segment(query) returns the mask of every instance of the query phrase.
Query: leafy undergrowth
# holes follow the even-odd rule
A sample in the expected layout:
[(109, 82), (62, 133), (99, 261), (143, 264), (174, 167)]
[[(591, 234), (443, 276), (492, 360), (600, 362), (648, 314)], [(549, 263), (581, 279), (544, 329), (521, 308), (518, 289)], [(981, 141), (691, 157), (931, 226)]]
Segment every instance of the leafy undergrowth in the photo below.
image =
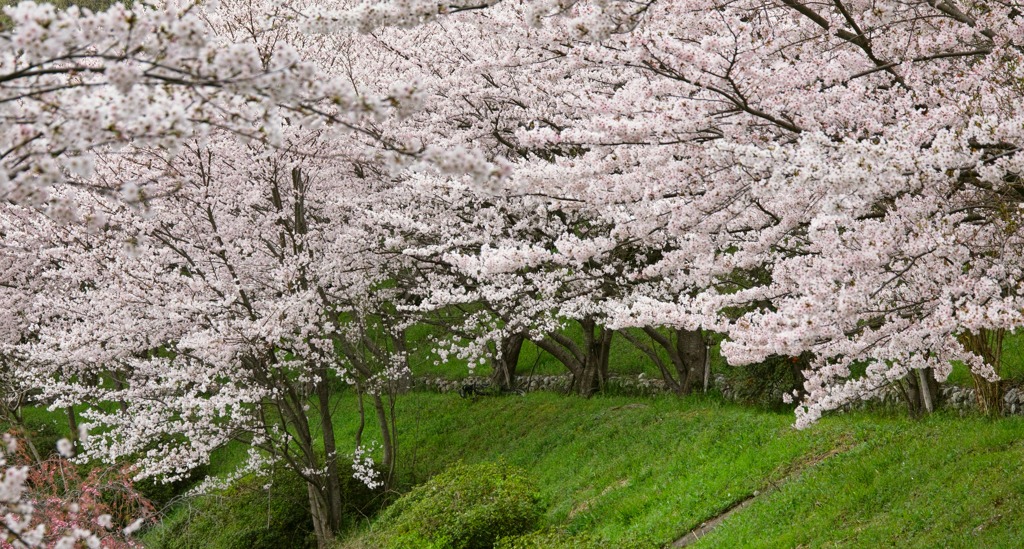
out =
[(296, 475), (281, 471), (268, 478), (253, 476), (243, 477), (228, 489), (184, 502), (165, 518), (160, 525), (145, 533), (143, 540), (147, 547), (166, 549), (210, 547), (230, 549), (266, 549), (282, 547), (315, 547), (312, 524), (307, 509), (307, 495), (305, 485)]

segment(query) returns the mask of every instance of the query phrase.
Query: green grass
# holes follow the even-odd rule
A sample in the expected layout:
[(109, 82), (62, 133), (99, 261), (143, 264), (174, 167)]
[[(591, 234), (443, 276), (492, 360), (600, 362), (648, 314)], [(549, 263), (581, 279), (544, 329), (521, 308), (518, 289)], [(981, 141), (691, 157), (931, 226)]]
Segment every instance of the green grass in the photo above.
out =
[(421, 482), (457, 459), (472, 462), (503, 460), (528, 470), (539, 483), (546, 506), (545, 524), (568, 528), (570, 532), (591, 532), (611, 543), (640, 536), (666, 542), (752, 493), (786, 476), (792, 466), (805, 457), (827, 452), (834, 444), (831, 430), (797, 432), (791, 428), (791, 415), (766, 413), (697, 397), (685, 400), (668, 397), (641, 400), (622, 397), (575, 398), (541, 393), (521, 397), (491, 398), (470, 402), (446, 395), (411, 394), (402, 398), (398, 413), (406, 482)]
[(828, 421), (824, 429), (852, 432), (859, 444), (810, 470), (733, 517), (698, 545), (706, 547), (754, 546), (759, 547), (830, 546), (857, 547), (1024, 547), (1024, 452), (1024, 421), (1018, 418), (990, 421), (979, 419), (957, 419), (939, 415), (917, 423), (901, 419), (884, 421), (862, 416)]
[[(546, 394), (465, 401), (449, 395), (415, 394), (404, 396), (398, 409), (405, 482), (421, 482), (460, 458), (467, 463), (502, 460), (527, 470), (540, 485), (546, 509), (543, 525), (596, 535), (610, 546), (638, 538), (649, 539), (654, 547), (671, 541), (758, 491), (765, 492), (753, 505), (733, 515), (698, 545), (705, 547), (767, 546), (966, 546), (1012, 547), (1024, 545), (1024, 532), (1017, 527), (1024, 518), (1024, 419), (1012, 418), (996, 421), (939, 414), (919, 423), (894, 415), (860, 413), (831, 418), (804, 432), (791, 428), (792, 415), (740, 407), (710, 399), (598, 397), (587, 400)], [(348, 431), (353, 427), (344, 420), (338, 427)]]
[[(653, 548), (668, 543), (758, 491), (754, 504), (732, 515), (697, 547), (891, 546), (1024, 547), (1024, 453), (1024, 418), (992, 420), (939, 413), (923, 421), (912, 421), (897, 413), (864, 412), (826, 418), (805, 432), (792, 429), (792, 415), (725, 403), (713, 398), (566, 397), (547, 393), (463, 400), (454, 395), (413, 393), (401, 396), (398, 406), (400, 481), (402, 490), (423, 482), (453, 463), (505, 462), (522, 468), (539, 484), (545, 513), (540, 526), (596, 536), (608, 547), (645, 538)], [(353, 396), (345, 395), (340, 399), (339, 440), (349, 440), (356, 424)], [(245, 453), (229, 447), (214, 456), (214, 470), (226, 471), (243, 459)], [(370, 424), (364, 436), (371, 441), (376, 433)]]
[[(1024, 547), (1024, 472), (1024, 418), (992, 420), (939, 413), (923, 421), (909, 421), (899, 412), (865, 412), (827, 418), (807, 431), (794, 431), (792, 414), (730, 404), (712, 397), (653, 397), (599, 396), (588, 400), (539, 392), (522, 397), (485, 397), (472, 401), (449, 395), (411, 393), (398, 398), (400, 490), (424, 482), (458, 460), (470, 463), (503, 461), (526, 470), (541, 488), (545, 512), (541, 526), (570, 534), (587, 533), (608, 547), (646, 539), (652, 547), (664, 545), (758, 491), (762, 493), (751, 506), (738, 511), (697, 545), (701, 547), (885, 546)], [(26, 409), (26, 421), (47, 440), (67, 435), (66, 418), (61, 410), (50, 412)], [(246, 449), (233, 443), (214, 453), (208, 472), (221, 477), (245, 461)], [(338, 439), (344, 444), (356, 430), (354, 395), (339, 396)], [(632, 346), (616, 337), (612, 361), (623, 371)], [(1023, 337), (1007, 338), (1006, 358), (1021, 355)], [(151, 545), (159, 544), (161, 532), (153, 529), (144, 539)], [(376, 434), (370, 417), (364, 439), (371, 442)], [(537, 357), (526, 348), (523, 363)], [(181, 507), (172, 513), (169, 525), (183, 512)], [(556, 362), (552, 374), (563, 371)]]

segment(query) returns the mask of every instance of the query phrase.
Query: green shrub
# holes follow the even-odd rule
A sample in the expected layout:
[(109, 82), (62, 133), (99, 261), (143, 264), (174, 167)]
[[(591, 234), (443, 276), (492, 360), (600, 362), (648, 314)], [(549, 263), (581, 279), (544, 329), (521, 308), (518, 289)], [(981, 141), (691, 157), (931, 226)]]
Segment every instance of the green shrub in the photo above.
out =
[(491, 548), (498, 539), (528, 532), (535, 528), (543, 510), (536, 485), (525, 476), (525, 472), (503, 463), (482, 463), (473, 465), (457, 464), (402, 497), (389, 507), (376, 522), (385, 528), (375, 535), (377, 546), (396, 549), (431, 547), (451, 549), (474, 549)]

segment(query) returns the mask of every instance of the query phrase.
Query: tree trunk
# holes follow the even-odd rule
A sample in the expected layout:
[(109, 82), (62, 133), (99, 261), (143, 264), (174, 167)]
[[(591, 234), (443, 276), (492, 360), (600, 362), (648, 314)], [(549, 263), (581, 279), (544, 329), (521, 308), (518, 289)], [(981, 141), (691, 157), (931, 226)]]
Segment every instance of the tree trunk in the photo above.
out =
[(318, 549), (329, 549), (333, 543), (333, 538), (336, 531), (329, 518), (330, 513), (328, 501), (314, 483), (307, 482), (307, 489), (309, 500), (311, 516), (317, 541)]
[(905, 378), (906, 384), (905, 396), (911, 416), (918, 417), (931, 413), (939, 406), (938, 395), (938, 383), (931, 368), (925, 368), (910, 372)]
[(497, 345), (496, 354), (492, 358), (493, 372), (491, 378), (492, 384), (504, 390), (514, 389), (516, 385), (516, 372), (519, 358), (525, 338), (525, 334), (516, 333), (503, 338)]
[(384, 404), (383, 400), (379, 394), (372, 394), (373, 403), (381, 433), (381, 439), (383, 454), (381, 465), (384, 475), (384, 485), (386, 489), (392, 486), (395, 463), (395, 455), (396, 451), (394, 434), (391, 429), (392, 424), (388, 419), (387, 409)]
[(73, 407), (69, 406), (66, 410), (70, 435), (69, 439), (73, 444), (74, 450), (76, 454), (80, 448), (79, 435), (79, 431), (76, 413)]
[(680, 375), (682, 379), (682, 394), (690, 394), (694, 386), (706, 387), (707, 381), (706, 376), (710, 374), (707, 371), (708, 351), (702, 330), (698, 328), (697, 330), (676, 329), (676, 348), (681, 359), (681, 366)]
[(581, 372), (574, 381), (577, 394), (581, 396), (588, 397), (604, 389), (608, 374), (608, 365), (610, 346), (614, 332), (602, 326), (598, 326), (592, 319), (586, 319), (581, 322), (584, 332), (583, 356)]
[(921, 396), (921, 400), (924, 410), (928, 414), (934, 413), (934, 406), (930, 384), (924, 369), (918, 369), (917, 371), (919, 382), (919, 388)]
[(323, 489), (326, 501), (327, 521), (332, 531), (336, 532), (340, 527), (342, 520), (342, 497), (338, 466), (336, 441), (331, 412), (329, 381), (324, 373), (317, 383), (316, 391), (319, 404), (320, 421), (325, 453), (325, 467), (323, 479), (325, 485)]
[[(1001, 329), (995, 330), (982, 329), (976, 332), (964, 334), (959, 339), (965, 349), (979, 356), (1000, 376), (1002, 348), (1005, 331)], [(1003, 411), (1003, 385), (1000, 379), (992, 381), (972, 370), (971, 374), (974, 382), (979, 409), (984, 413), (993, 417), (1001, 415)]]

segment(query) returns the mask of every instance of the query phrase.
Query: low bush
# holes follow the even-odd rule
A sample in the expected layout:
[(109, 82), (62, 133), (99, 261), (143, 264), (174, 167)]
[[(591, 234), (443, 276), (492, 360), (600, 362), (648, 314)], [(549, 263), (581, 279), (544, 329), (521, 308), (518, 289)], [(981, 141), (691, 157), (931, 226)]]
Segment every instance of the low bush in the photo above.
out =
[(449, 549), (489, 549), (500, 538), (528, 533), (536, 527), (543, 511), (537, 488), (521, 469), (502, 463), (484, 463), (469, 465), (459, 463), (451, 467), (397, 500), (376, 522), (385, 529), (371, 534), (370, 546), (398, 549), (430, 547)]

